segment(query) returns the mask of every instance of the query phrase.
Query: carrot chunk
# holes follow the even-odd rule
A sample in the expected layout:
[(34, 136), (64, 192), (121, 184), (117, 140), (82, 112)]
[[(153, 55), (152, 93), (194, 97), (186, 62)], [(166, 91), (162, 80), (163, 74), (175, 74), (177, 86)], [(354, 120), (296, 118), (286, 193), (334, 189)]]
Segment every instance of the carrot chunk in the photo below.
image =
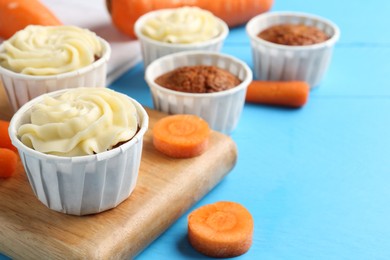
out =
[(247, 102), (263, 104), (268, 105), (273, 105), (289, 107), (299, 107), (303, 106), (307, 102), (310, 90), (309, 86), (306, 82), (302, 81), (262, 81), (254, 80), (248, 87), (246, 95), (246, 100)]
[(18, 156), (15, 152), (9, 149), (4, 148), (0, 148), (0, 178), (8, 178), (12, 176), (15, 172), (17, 164), (17, 160)]
[(8, 130), (9, 126), (9, 122), (8, 121), (0, 120), (0, 148), (5, 148), (10, 149), (16, 152), (17, 152), (17, 150), (12, 144), (11, 140), (9, 136)]
[(195, 115), (179, 114), (165, 117), (159, 120), (153, 127), (153, 143), (155, 148), (166, 155), (176, 158), (188, 158), (197, 156), (203, 153), (207, 149), (209, 137), (211, 131), (207, 122), (198, 116)]
[(196, 250), (205, 255), (213, 257), (223, 258), (239, 256), (247, 252), (252, 244), (254, 226), (254, 222), (252, 216), (248, 210), (240, 204), (238, 203), (226, 201), (221, 201), (213, 204), (206, 205), (199, 208), (190, 213), (188, 217), (188, 238), (190, 243)]
[(12, 36), (13, 34), (29, 25), (60, 25), (62, 24), (59, 20), (41, 1), (37, 0), (0, 0), (0, 37), (6, 39)]

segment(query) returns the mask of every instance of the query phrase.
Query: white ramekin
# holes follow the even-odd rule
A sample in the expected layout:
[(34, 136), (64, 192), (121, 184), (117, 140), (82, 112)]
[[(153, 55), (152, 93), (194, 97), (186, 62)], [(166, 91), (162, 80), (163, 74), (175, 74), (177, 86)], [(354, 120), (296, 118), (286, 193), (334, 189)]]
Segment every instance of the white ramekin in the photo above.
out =
[[(252, 72), (247, 64), (240, 60), (229, 55), (214, 52), (198, 51), (189, 51), (168, 55), (160, 58), (151, 63), (147, 68), (145, 72), (145, 79), (150, 88), (153, 100), (154, 108), (163, 112), (170, 114), (194, 114), (199, 116), (206, 120), (212, 129), (229, 135), (236, 128), (245, 102), (245, 96), (247, 88), (252, 79)], [(168, 89), (155, 83), (155, 79), (162, 74), (183, 66), (194, 66), (197, 65), (213, 65), (226, 70), (238, 77), (243, 82), (232, 89), (211, 93), (187, 93)]]
[[(27, 75), (11, 71), (0, 66), (0, 79), (3, 83), (7, 95), (10, 103), (15, 113), (23, 104), (40, 95), (51, 92), (67, 88), (86, 87), (102, 87), (106, 86), (106, 82), (107, 64), (111, 54), (111, 48), (108, 42), (102, 38), (98, 37), (104, 48), (104, 52), (102, 56), (92, 64), (71, 72), (64, 73), (56, 75), (42, 76)], [(4, 50), (2, 44), (0, 47), (0, 52)]]
[(67, 90), (59, 90), (33, 99), (21, 107), (12, 117), (9, 128), (9, 134), (13, 144), (17, 148), (30, 184), (37, 198), (50, 209), (72, 215), (84, 215), (97, 213), (114, 208), (130, 196), (136, 185), (141, 158), (143, 143), (143, 137), (148, 128), (149, 119), (147, 113), (141, 105), (130, 97), (126, 96), (136, 107), (140, 119), (138, 132), (131, 140), (111, 150), (93, 155), (70, 157), (64, 157), (45, 154), (25, 146), (17, 137), (17, 130), (23, 124), (29, 122), (29, 117), (32, 105), (41, 102), (45, 95), (58, 96)]
[(176, 9), (159, 9), (161, 10), (152, 11), (145, 14), (138, 18), (134, 26), (134, 30), (137, 37), (140, 43), (142, 51), (142, 55), (145, 69), (150, 63), (159, 58), (166, 55), (178, 52), (195, 50), (212, 51), (218, 52), (222, 49), (223, 43), (229, 33), (229, 29), (227, 25), (224, 21), (217, 17), (216, 18), (219, 24), (220, 29), (220, 33), (218, 36), (206, 41), (195, 43), (186, 44), (170, 43), (161, 42), (150, 38), (146, 36), (142, 33), (142, 29), (146, 21), (154, 17), (158, 16), (162, 14), (171, 12)]
[[(251, 43), (254, 77), (259, 80), (282, 81), (290, 81), (295, 80), (306, 81), (311, 87), (315, 87), (319, 85), (329, 66), (331, 59), (334, 45), (338, 40), (340, 36), (340, 31), (337, 25), (330, 21), (321, 17), (309, 14), (290, 12), (267, 12), (259, 15), (251, 19), (246, 26), (246, 31)], [(286, 24), (284, 23), (302, 24), (314, 26), (321, 30), (330, 36), (328, 40), (324, 42), (316, 44), (303, 46), (290, 46), (272, 43), (262, 39), (257, 36), (263, 30), (277, 24)]]

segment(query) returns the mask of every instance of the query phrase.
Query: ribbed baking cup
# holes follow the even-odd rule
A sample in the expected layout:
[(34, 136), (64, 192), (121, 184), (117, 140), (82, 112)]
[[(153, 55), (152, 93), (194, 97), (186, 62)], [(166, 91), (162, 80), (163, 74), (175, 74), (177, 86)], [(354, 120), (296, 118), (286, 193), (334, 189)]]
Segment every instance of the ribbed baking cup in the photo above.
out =
[[(206, 120), (212, 129), (229, 135), (236, 127), (239, 121), (245, 101), (245, 96), (247, 88), (252, 79), (252, 73), (249, 67), (242, 61), (232, 56), (220, 53), (200, 51), (189, 51), (168, 55), (160, 58), (149, 65), (145, 73), (145, 78), (150, 88), (153, 100), (154, 108), (163, 112), (170, 114), (194, 114), (199, 116)], [(226, 70), (239, 78), (242, 82), (237, 86), (228, 90), (211, 93), (188, 93), (167, 89), (155, 83), (155, 79), (159, 76), (174, 69), (185, 66), (195, 66), (197, 65), (212, 65)]]
[(145, 68), (152, 62), (157, 59), (166, 55), (184, 51), (197, 51), (212, 51), (219, 52), (222, 48), (224, 41), (229, 33), (229, 29), (226, 23), (222, 20), (216, 17), (217, 20), (220, 26), (221, 31), (219, 35), (209, 40), (201, 42), (184, 44), (172, 43), (167, 43), (154, 40), (146, 36), (142, 32), (142, 28), (147, 20), (153, 17), (172, 11), (174, 9), (164, 9), (160, 10), (149, 12), (138, 18), (134, 26), (135, 34), (136, 34), (141, 46), (144, 65)]
[[(246, 31), (250, 39), (251, 45), (254, 77), (259, 80), (282, 81), (295, 81), (293, 80), (305, 81), (312, 87), (318, 86), (326, 73), (331, 61), (334, 46), (340, 36), (339, 28), (332, 22), (324, 18), (304, 13), (284, 12), (270, 12), (261, 14), (251, 19), (247, 24)], [(289, 24), (302, 24), (316, 27), (326, 33), (330, 37), (327, 41), (317, 44), (302, 46), (290, 46), (272, 43), (262, 39), (256, 36), (262, 31), (276, 24)]]
[[(144, 134), (148, 128), (148, 115), (142, 106), (137, 102), (129, 97), (129, 101), (135, 105), (140, 119), (139, 125), (140, 129), (132, 139), (116, 148), (108, 151), (92, 155), (72, 157), (64, 157), (45, 154), (34, 150), (24, 145), (17, 137), (17, 128), (29, 120), (30, 110), (33, 104), (41, 102), (44, 96), (40, 96), (23, 105), (14, 115), (10, 123), (9, 132), (13, 145), (18, 149), (26, 174), (36, 197), (50, 209), (72, 215), (83, 215), (97, 213), (114, 208), (130, 196), (136, 185), (141, 158)], [(47, 95), (59, 95), (64, 90), (54, 92)]]
[[(111, 49), (109, 43), (105, 40), (99, 37), (100, 40), (104, 47), (104, 54), (92, 64), (74, 71), (69, 72), (56, 75), (44, 76), (24, 75), (26, 74), (16, 73), (7, 69), (0, 67), (0, 79), (3, 84), (9, 101), (15, 113), (25, 103), (38, 96), (43, 94), (67, 88), (86, 87), (105, 87), (106, 83), (107, 64), (111, 54)], [(3, 47), (0, 45), (0, 53)]]

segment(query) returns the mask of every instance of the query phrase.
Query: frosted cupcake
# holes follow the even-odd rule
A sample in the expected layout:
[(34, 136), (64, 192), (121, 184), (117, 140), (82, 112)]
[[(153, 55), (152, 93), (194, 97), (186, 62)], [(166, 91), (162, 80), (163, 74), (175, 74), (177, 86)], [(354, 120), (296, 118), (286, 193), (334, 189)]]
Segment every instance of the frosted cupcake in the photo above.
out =
[(179, 7), (181, 8), (165, 9), (159, 10), (147, 13), (139, 18), (135, 24), (135, 32), (141, 44), (144, 63), (145, 68), (154, 60), (165, 55), (182, 51), (197, 50), (214, 51), (218, 52), (222, 48), (223, 40), (227, 37), (229, 30), (226, 23), (208, 11), (195, 7)]
[(18, 32), (9, 39), (0, 45), (0, 76), (11, 104), (15, 111), (28, 101), (33, 98), (42, 94), (65, 88), (87, 86), (94, 87), (105, 86), (107, 65), (111, 52), (109, 44), (103, 39), (99, 37), (94, 33), (88, 30), (73, 26), (39, 26), (31, 25)]
[(143, 136), (148, 128), (148, 117), (146, 112), (139, 103), (127, 96), (106, 88), (74, 88), (76, 89), (61, 90), (40, 96), (26, 103), (16, 112), (11, 121), (9, 131), (12, 142), (19, 152), (32, 188), (38, 199), (49, 208), (69, 214), (80, 215), (96, 213), (116, 207), (129, 196), (135, 187), (141, 158)]

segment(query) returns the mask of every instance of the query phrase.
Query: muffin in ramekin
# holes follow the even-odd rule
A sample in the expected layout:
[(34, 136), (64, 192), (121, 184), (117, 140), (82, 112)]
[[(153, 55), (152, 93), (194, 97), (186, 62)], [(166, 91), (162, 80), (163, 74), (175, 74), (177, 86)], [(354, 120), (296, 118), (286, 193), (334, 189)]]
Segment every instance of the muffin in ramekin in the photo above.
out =
[[(220, 53), (203, 51), (188, 51), (168, 55), (160, 58), (151, 63), (147, 68), (145, 72), (145, 79), (150, 88), (153, 100), (154, 108), (169, 114), (194, 114), (199, 116), (206, 120), (212, 129), (229, 135), (237, 126), (245, 101), (245, 96), (247, 88), (252, 79), (252, 72), (246, 63), (232, 56)], [(177, 90), (173, 90), (162, 86), (156, 83), (156, 79), (162, 75), (178, 68), (189, 66), (214, 66), (227, 71), (240, 80), (238, 85), (229, 89), (225, 90), (208, 93), (190, 93)]]
[(225, 22), (208, 11), (197, 7), (179, 7), (181, 8), (163, 9), (149, 12), (138, 18), (134, 26), (135, 33), (141, 44), (143, 60), (145, 68), (154, 60), (163, 56), (177, 52), (195, 50), (214, 51), (218, 52), (221, 50), (223, 43), (229, 32), (229, 28)]
[(31, 25), (20, 31), (0, 45), (0, 78), (5, 88), (10, 103), (14, 111), (18, 109), (25, 103), (33, 98), (45, 93), (62, 89), (87, 86), (92, 87), (105, 86), (106, 78), (107, 64), (111, 54), (111, 49), (109, 43), (92, 32), (88, 30), (73, 26), (45, 26)]
[(129, 197), (136, 185), (141, 158), (143, 142), (143, 137), (148, 128), (148, 115), (142, 106), (135, 100), (125, 95), (106, 88), (74, 88), (52, 92), (36, 97), (22, 106), (12, 117), (9, 128), (9, 134), (13, 144), (17, 148), (29, 181), (37, 198), (50, 209), (72, 215), (82, 215), (98, 213), (115, 207)]
[[(335, 44), (338, 40), (340, 36), (340, 31), (336, 24), (328, 20), (321, 17), (309, 14), (292, 12), (271, 12), (261, 14), (251, 19), (246, 26), (246, 31), (250, 39), (252, 52), (254, 76), (257, 80), (286, 81), (291, 81), (295, 80), (306, 81), (312, 88), (319, 85), (329, 66)], [(318, 29), (327, 35), (327, 38), (320, 42), (309, 43), (293, 38), (298, 36), (294, 36), (288, 35), (291, 45), (276, 43), (259, 37), (259, 34), (270, 27), (283, 24), (296, 25), (301, 25)], [(273, 34), (277, 37), (283, 37), (283, 31), (279, 30)], [(309, 37), (313, 37), (313, 32), (311, 31)]]

